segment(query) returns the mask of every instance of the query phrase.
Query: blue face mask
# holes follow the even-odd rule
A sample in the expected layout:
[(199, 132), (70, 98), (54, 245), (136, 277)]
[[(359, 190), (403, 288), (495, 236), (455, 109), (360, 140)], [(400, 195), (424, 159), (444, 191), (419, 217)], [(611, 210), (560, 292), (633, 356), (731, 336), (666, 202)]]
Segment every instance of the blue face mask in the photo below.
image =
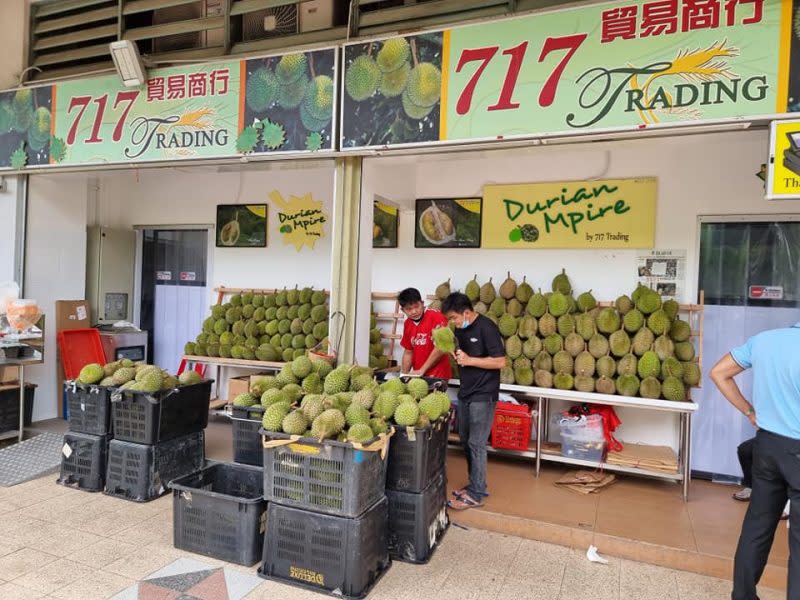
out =
[(468, 320), (466, 319), (464, 319), (461, 327), (462, 329), (466, 329), (470, 324)]

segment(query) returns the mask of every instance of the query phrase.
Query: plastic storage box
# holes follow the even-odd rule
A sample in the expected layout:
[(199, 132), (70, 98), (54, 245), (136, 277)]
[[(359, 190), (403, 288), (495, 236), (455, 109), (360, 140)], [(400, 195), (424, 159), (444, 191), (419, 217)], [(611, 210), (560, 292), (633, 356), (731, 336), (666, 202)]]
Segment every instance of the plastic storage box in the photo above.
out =
[(562, 455), (571, 458), (595, 462), (601, 462), (604, 456), (606, 443), (604, 435), (602, 416), (598, 415), (585, 415), (577, 419), (570, 417), (556, 417), (556, 424), (560, 427), (561, 451)]
[(93, 492), (102, 491), (104, 487), (109, 440), (109, 436), (105, 435), (100, 436), (76, 432), (67, 432), (64, 437), (64, 444), (62, 448), (62, 458), (60, 474), (57, 483), (67, 486)]
[[(264, 498), (268, 501), (338, 516), (358, 517), (384, 496), (388, 455), (383, 457), (380, 451), (357, 450), (352, 444), (327, 440), (321, 443), (306, 437), (295, 442), (275, 447), (263, 449)], [(290, 436), (280, 433), (265, 432), (262, 428), (261, 433), (266, 441), (289, 440)]]
[(263, 548), (266, 503), (263, 499), (263, 477), (261, 468), (244, 465), (218, 463), (209, 466), (195, 473), (173, 480), (170, 484), (173, 494), (174, 546), (180, 549), (251, 567), (260, 560)]
[(246, 408), (233, 406), (231, 408), (233, 451), (234, 462), (258, 466), (263, 466), (264, 455), (261, 436), (259, 432), (261, 428), (264, 409), (261, 405)]
[(105, 493), (111, 495), (139, 502), (143, 502), (159, 497), (167, 491), (167, 484), (174, 479), (199, 471), (204, 465), (204, 432), (200, 431), (154, 445), (143, 445), (114, 439), (110, 442), (106, 480)]
[(491, 446), (498, 449), (528, 450), (531, 436), (532, 421), (531, 408), (526, 404), (516, 404), (508, 402), (497, 402), (491, 434)]
[(316, 591), (324, 590), (346, 598), (364, 598), (391, 564), (388, 554), (387, 535), (388, 501), (383, 498), (356, 519), (337, 517), (270, 503), (269, 506), (262, 564), (258, 572), (261, 577)]
[(95, 385), (88, 385), (67, 381), (64, 385), (65, 394), (68, 410), (68, 423), (70, 431), (99, 435), (105, 435), (111, 433), (111, 398), (112, 388)]
[(421, 493), (410, 493), (387, 490), (387, 498), (389, 505), (389, 546), (390, 556), (394, 559), (419, 564), (428, 562), (450, 524), (446, 510), (446, 479), (443, 472), (440, 472), (428, 488)]
[(125, 390), (116, 390), (111, 396), (114, 439), (142, 444), (154, 444), (205, 429), (207, 425), (212, 381), (207, 380), (200, 383), (154, 393)]
[[(19, 424), (20, 389), (18, 384), (12, 385), (0, 386), (0, 434), (7, 431), (18, 430)], [(33, 405), (35, 395), (36, 385), (26, 383), (24, 395), (25, 406), (24, 411), (24, 426), (31, 426)]]
[(429, 427), (410, 429), (398, 427), (391, 441), (387, 471), (386, 488), (393, 490), (420, 493), (428, 487), (444, 467), (448, 437), (448, 422), (446, 418), (438, 421)]

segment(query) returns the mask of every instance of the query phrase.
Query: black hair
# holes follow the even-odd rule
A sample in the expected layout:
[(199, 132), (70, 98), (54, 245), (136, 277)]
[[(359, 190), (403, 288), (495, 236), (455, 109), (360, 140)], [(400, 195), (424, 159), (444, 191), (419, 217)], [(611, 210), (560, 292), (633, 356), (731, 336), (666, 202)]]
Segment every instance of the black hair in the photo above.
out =
[(398, 301), (402, 309), (407, 306), (408, 306), (417, 302), (421, 302), (422, 298), (420, 292), (415, 288), (407, 288), (398, 293)]
[(442, 302), (442, 313), (447, 314), (451, 312), (462, 314), (468, 310), (473, 310), (473, 306), (469, 297), (462, 293), (456, 292), (451, 294)]

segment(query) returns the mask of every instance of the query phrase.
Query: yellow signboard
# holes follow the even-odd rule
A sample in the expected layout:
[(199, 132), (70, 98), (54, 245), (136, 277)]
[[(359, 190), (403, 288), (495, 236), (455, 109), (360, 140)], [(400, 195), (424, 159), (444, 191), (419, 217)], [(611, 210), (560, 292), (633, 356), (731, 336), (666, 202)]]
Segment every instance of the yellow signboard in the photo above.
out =
[(768, 166), (767, 193), (767, 199), (793, 199), (800, 198), (800, 121), (796, 120), (773, 121), (771, 128), (770, 145), (770, 156)]
[(325, 234), (325, 224), (328, 218), (323, 209), (323, 202), (314, 200), (310, 193), (300, 196), (290, 195), (288, 200), (284, 199), (280, 192), (274, 190), (269, 193), (269, 198), (278, 206), (278, 231), (282, 236), (285, 245), (295, 245), (298, 252), (305, 246), (313, 249), (317, 240), (322, 239)]
[(532, 249), (537, 248), (650, 248), (654, 247), (657, 182), (655, 178), (558, 182), (504, 185), (488, 185), (484, 187), (482, 248)]

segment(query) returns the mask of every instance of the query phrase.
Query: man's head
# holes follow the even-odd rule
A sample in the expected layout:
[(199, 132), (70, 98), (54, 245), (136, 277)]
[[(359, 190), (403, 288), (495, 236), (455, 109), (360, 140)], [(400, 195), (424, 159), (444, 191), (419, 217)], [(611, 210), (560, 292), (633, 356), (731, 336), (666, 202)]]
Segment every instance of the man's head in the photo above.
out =
[(477, 316), (473, 309), (472, 301), (464, 294), (456, 292), (451, 294), (443, 301), (442, 308), (443, 314), (458, 328), (466, 327), (474, 322)]
[(425, 308), (420, 292), (415, 288), (406, 288), (399, 293), (398, 298), (398, 302), (402, 311), (407, 317), (413, 321), (418, 321), (422, 318)]

